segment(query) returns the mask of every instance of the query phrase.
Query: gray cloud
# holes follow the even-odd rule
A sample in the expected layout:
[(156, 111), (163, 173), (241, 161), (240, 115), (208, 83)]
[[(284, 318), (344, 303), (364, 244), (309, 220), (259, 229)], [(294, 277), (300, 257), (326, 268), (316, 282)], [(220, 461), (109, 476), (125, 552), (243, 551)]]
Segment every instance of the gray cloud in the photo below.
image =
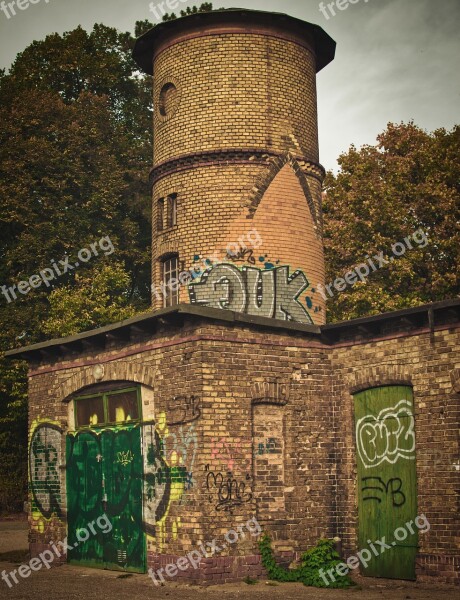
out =
[[(376, 135), (384, 129), (388, 121), (398, 122), (412, 120), (429, 131), (441, 127), (451, 128), (458, 120), (458, 107), (460, 103), (460, 84), (458, 75), (460, 2), (451, 0), (361, 0), (326, 20), (316, 0), (286, 0), (282, 2), (271, 0), (245, 0), (239, 4), (249, 8), (287, 13), (322, 26), (337, 42), (336, 60), (318, 74), (319, 125), (321, 160), (326, 168), (336, 168), (336, 158), (352, 144), (375, 143)], [(154, 19), (147, 0), (51, 0), (41, 0), (8, 20), (0, 11), (0, 32), (1, 66), (8, 68), (16, 55), (35, 39), (42, 39), (48, 34), (56, 31), (62, 33), (80, 25), (89, 30), (97, 21), (124, 31), (133, 30), (135, 20)], [(214, 6), (234, 6), (233, 2), (214, 1)], [(188, 4), (201, 4), (200, 0)]]

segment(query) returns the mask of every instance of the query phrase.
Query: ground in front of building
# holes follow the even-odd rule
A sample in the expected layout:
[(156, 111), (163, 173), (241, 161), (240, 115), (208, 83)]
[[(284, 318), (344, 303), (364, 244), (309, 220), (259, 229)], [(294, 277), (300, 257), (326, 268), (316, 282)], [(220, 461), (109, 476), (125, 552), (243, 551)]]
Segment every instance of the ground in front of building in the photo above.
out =
[[(167, 598), (171, 600), (331, 600), (339, 599), (368, 600), (451, 600), (458, 596), (458, 589), (444, 585), (430, 585), (412, 582), (356, 577), (357, 587), (345, 590), (318, 589), (294, 583), (280, 584), (264, 580), (252, 585), (244, 583), (209, 586), (181, 585), (172, 582), (162, 587), (156, 587), (146, 575), (130, 574), (65, 565), (34, 573), (26, 579), (19, 579), (19, 583), (10, 588), (0, 579), (0, 598), (7, 600), (36, 600), (41, 597), (50, 600), (114, 600), (144, 600), (148, 598)], [(4, 569), (7, 573), (19, 566), (18, 562), (0, 562), (0, 574)], [(25, 554), (24, 563), (28, 560)]]

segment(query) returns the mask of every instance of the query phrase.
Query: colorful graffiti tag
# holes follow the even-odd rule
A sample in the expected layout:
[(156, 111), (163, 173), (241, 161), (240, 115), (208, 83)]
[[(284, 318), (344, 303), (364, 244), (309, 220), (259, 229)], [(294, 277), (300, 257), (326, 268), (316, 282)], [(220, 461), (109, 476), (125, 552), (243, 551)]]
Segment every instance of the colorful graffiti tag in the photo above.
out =
[(297, 298), (309, 287), (309, 283), (304, 273), (297, 269), (291, 274), (288, 266), (275, 267), (264, 270), (252, 267), (244, 267), (240, 269), (232, 264), (222, 263), (205, 271), (199, 281), (188, 284), (189, 297), (191, 304), (203, 305), (252, 315), (306, 323), (313, 323), (307, 310)]
[[(194, 467), (198, 446), (195, 424), (190, 422), (186, 425), (168, 425), (166, 412), (161, 412), (158, 417), (156, 424), (144, 424), (143, 434), (144, 478), (143, 499), (144, 503), (144, 528), (147, 533), (156, 539), (158, 548), (162, 549), (169, 534), (172, 539), (176, 539), (180, 525), (180, 517), (169, 517), (169, 513), (172, 503), (176, 502), (181, 504), (186, 501), (186, 492), (195, 485), (194, 472)], [(195, 420), (196, 410), (190, 407), (197, 405), (189, 403), (187, 413), (182, 415), (180, 423), (187, 419)], [(176, 424), (177, 418), (171, 417)]]

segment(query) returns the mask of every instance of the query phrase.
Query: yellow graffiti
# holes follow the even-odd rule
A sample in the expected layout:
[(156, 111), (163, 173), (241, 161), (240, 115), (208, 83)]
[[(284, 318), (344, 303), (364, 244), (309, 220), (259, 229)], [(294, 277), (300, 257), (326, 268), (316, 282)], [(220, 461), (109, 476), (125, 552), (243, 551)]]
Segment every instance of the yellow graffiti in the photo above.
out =
[[(178, 531), (181, 525), (181, 521), (180, 517), (168, 518), (172, 502), (178, 502), (182, 497), (185, 491), (185, 484), (182, 478), (171, 477), (171, 483), (170, 496), (165, 513), (161, 519), (156, 522), (157, 534), (156, 540), (157, 546), (157, 551), (162, 552), (164, 551), (167, 539), (168, 526), (171, 532), (172, 541), (178, 539)], [(169, 436), (169, 429), (167, 425), (166, 412), (161, 412), (158, 416), (156, 427), (158, 433), (163, 441)], [(174, 472), (174, 468), (182, 466), (183, 460), (176, 451), (172, 451), (168, 461), (167, 456), (163, 456), (168, 467)]]

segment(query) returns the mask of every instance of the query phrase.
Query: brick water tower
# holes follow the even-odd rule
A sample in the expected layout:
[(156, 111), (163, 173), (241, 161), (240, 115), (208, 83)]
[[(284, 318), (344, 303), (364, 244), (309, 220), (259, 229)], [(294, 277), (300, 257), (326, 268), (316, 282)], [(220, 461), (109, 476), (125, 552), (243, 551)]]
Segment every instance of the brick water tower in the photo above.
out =
[(316, 88), (316, 74), (334, 58), (335, 42), (319, 27), (282, 14), (235, 9), (193, 15), (157, 25), (138, 39), (134, 51), (134, 58), (142, 69), (153, 76), (154, 114), (154, 148), (151, 175), (153, 208), (152, 301), (154, 309), (185, 302), (284, 320), (321, 324), (325, 323), (325, 301), (317, 290), (317, 284), (324, 284), (325, 273), (322, 236), (321, 187), (325, 171), (319, 163)]
[[(405, 579), (432, 577), (451, 584), (459, 581), (458, 522), (458, 460), (460, 303), (458, 299), (323, 326), (325, 308), (315, 289), (324, 279), (320, 202), (323, 171), (318, 162), (315, 74), (334, 57), (334, 42), (318, 27), (286, 16), (242, 10), (228, 10), (191, 16), (156, 26), (137, 41), (133, 56), (154, 79), (153, 250), (153, 296), (154, 310), (98, 329), (5, 352), (5, 356), (29, 362), (29, 537), (31, 558), (56, 555), (54, 562), (148, 574), (156, 584), (177, 579), (209, 584), (240, 581), (247, 577), (265, 577), (257, 536), (263, 531), (271, 535), (276, 561), (287, 565), (323, 538), (340, 538), (344, 560), (354, 557), (372, 540), (387, 540), (388, 553), (368, 552), (371, 561), (359, 568), (364, 575)], [(17, 576), (30, 577), (27, 565)], [(66, 549), (55, 552), (62, 539)], [(208, 268), (199, 274), (204, 259)]]

